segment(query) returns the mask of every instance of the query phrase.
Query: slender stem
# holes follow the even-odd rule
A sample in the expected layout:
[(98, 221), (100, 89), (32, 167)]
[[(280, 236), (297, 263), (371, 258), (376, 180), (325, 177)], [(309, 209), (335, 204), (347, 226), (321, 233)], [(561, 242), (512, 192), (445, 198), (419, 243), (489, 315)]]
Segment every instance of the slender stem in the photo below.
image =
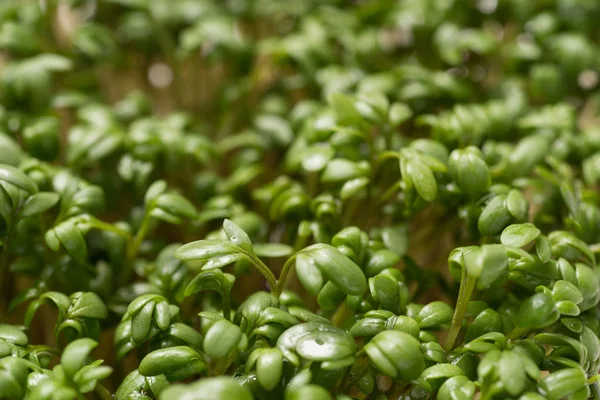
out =
[(385, 202), (392, 196), (396, 193), (398, 189), (400, 189), (402, 181), (399, 180), (389, 187), (380, 198), (379, 200), (379, 204), (381, 204)]
[(345, 210), (342, 219), (345, 226), (349, 226), (353, 225), (353, 218), (359, 204), (359, 203), (358, 199), (354, 198), (350, 198), (347, 202)]
[(387, 150), (391, 150), (392, 148), (392, 131), (390, 128), (389, 124), (386, 124), (382, 129), (382, 131), (384, 138), (386, 149)]
[(308, 172), (306, 180), (307, 180), (307, 185), (309, 197), (315, 197), (318, 191), (319, 180), (319, 176), (316, 172), (312, 171), (311, 171), (309, 172)]
[(224, 358), (217, 360), (214, 367), (213, 372), (213, 376), (220, 376), (225, 374), (237, 354), (237, 352), (232, 352), (234, 353)]
[(134, 261), (139, 251), (141, 245), (144, 239), (148, 232), (150, 225), (151, 218), (150, 214), (147, 209), (143, 219), (135, 237), (128, 236), (127, 251), (126, 249), (127, 256), (123, 268), (121, 275), (121, 284), (122, 284), (128, 281), (131, 275), (133, 268)]
[(231, 319), (231, 307), (230, 302), (231, 294), (229, 290), (228, 292), (224, 294), (221, 298), (221, 304), (224, 318), (230, 321)]
[(255, 266), (258, 270), (266, 279), (270, 286), (271, 291), (274, 295), (278, 295), (277, 292), (277, 280), (271, 270), (256, 256), (245, 253), (246, 255)]
[(464, 268), (463, 268), (460, 288), (457, 302), (452, 320), (452, 324), (447, 336), (444, 348), (448, 351), (452, 350), (455, 344), (461, 328), (464, 317), (466, 313), (468, 304), (470, 300), (476, 282), (476, 278), (469, 276)]
[(479, 399), (482, 400), (487, 400), (489, 397), (489, 393), (491, 392), (482, 390), (480, 393), (480, 395)]
[(331, 319), (334, 326), (342, 327), (347, 318), (352, 316), (352, 312), (347, 308), (346, 301), (343, 301), (338, 308), (334, 314)]
[(292, 268), (295, 263), (297, 253), (289, 258), (284, 265), (277, 281), (277, 282), (274, 294), (277, 296), (279, 296), (283, 290), (288, 275)]
[(132, 241), (128, 247), (127, 255), (129, 260), (133, 260), (137, 255), (139, 251), (140, 246), (149, 230), (149, 226), (151, 218), (150, 213), (146, 212), (143, 218), (141, 225)]

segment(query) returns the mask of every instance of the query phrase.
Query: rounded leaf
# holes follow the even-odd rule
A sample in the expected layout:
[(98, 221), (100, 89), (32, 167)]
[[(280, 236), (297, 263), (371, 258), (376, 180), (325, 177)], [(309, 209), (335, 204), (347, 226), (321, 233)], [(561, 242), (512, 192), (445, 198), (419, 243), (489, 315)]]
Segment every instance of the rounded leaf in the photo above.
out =
[(388, 330), (380, 333), (373, 338), (364, 348), (372, 363), (384, 374), (395, 379), (400, 379), (404, 381), (409, 381), (418, 378), (425, 368), (425, 361), (420, 349), (419, 341), (409, 334), (403, 332)]
[(251, 392), (229, 377), (222, 377), (213, 377), (201, 379), (191, 384), (183, 385), (173, 385), (160, 392), (159, 400), (170, 400), (174, 399), (183, 400), (253, 400)]
[(525, 223), (523, 224), (516, 224), (510, 225), (504, 229), (501, 235), (501, 240), (502, 244), (509, 246), (518, 247), (522, 247), (534, 240), (540, 235), (541, 231), (532, 224), (530, 223)]

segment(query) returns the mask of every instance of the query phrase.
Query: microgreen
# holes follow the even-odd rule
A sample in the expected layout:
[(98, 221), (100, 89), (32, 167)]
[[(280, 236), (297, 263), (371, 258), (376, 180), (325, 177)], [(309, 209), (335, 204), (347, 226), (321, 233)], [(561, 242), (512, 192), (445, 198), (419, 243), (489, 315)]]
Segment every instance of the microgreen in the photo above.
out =
[(0, 399), (17, 400), (316, 399), (569, 400), (600, 399), (600, 270), (596, 264), (600, 242), (600, 2), (592, 0), (465, 1), (457, 0), (4, 0), (0, 2)]

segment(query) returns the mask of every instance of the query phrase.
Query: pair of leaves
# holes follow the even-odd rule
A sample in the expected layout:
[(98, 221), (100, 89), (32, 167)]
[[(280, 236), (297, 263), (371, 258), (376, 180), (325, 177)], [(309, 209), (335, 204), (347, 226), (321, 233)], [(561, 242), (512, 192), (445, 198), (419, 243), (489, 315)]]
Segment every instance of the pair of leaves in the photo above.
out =
[(50, 291), (43, 294), (29, 305), (25, 317), (25, 324), (29, 326), (39, 308), (43, 305), (49, 303), (53, 303), (58, 309), (58, 320), (54, 330), (57, 337), (65, 328), (74, 328), (78, 337), (94, 333), (96, 328), (97, 320), (106, 318), (109, 313), (103, 301), (94, 292), (77, 292), (68, 297), (60, 292), (54, 292)]
[(150, 216), (173, 224), (178, 224), (185, 220), (195, 219), (197, 216), (197, 210), (189, 201), (179, 194), (175, 192), (167, 190), (167, 182), (160, 180), (153, 183), (148, 189), (145, 196), (146, 213)]
[(478, 246), (461, 247), (453, 250), (448, 259), (451, 273), (456, 277), (460, 276), (460, 272), (463, 268), (468, 276), (477, 280), (477, 288), (484, 289), (490, 286), (497, 279), (507, 272), (508, 266), (508, 255), (506, 249), (501, 245), (484, 245)]

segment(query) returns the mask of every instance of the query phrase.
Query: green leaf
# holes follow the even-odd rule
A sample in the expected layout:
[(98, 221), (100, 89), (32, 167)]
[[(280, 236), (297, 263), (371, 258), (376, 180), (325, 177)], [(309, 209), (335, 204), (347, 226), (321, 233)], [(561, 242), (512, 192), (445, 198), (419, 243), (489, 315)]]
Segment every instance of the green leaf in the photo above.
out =
[(498, 195), (491, 200), (486, 206), (479, 217), (477, 225), (479, 230), (482, 235), (489, 236), (500, 233), (509, 223), (513, 217), (506, 205), (506, 195)]
[(396, 279), (388, 275), (380, 274), (374, 277), (368, 279), (371, 294), (376, 302), (377, 301), (383, 309), (395, 312), (399, 312), (400, 298), (398, 283)]
[(318, 361), (322, 362), (321, 367), (326, 370), (345, 367), (353, 364), (356, 347), (354, 339), (344, 330), (331, 325), (318, 322), (310, 322), (308, 323), (298, 324), (289, 328), (283, 332), (277, 341), (277, 346), (282, 352), (285, 358), (291, 363), (296, 366), (300, 365), (300, 360), (299, 355), (308, 360)]
[(448, 163), (448, 171), (461, 190), (471, 197), (476, 197), (487, 191), (491, 183), (491, 178), (488, 166), (484, 160), (480, 150), (472, 146), (462, 149), (454, 150), (450, 155)]
[(273, 390), (280, 382), (283, 371), (283, 355), (279, 349), (273, 348), (268, 348), (264, 349), (256, 349), (251, 354), (246, 365), (246, 373), (255, 365), (256, 373), (258, 380), (262, 387), (269, 391)]
[(559, 319), (559, 314), (555, 307), (554, 301), (550, 295), (546, 293), (537, 293), (522, 303), (516, 316), (517, 325), (524, 328), (531, 328), (536, 329), (543, 328), (552, 324)]
[(339, 289), (330, 281), (327, 281), (320, 291), (317, 297), (317, 301), (320, 307), (324, 310), (335, 311), (346, 298), (346, 294)]
[(252, 400), (253, 396), (249, 390), (243, 387), (237, 382), (229, 377), (213, 377), (201, 379), (191, 384), (183, 385), (174, 385), (160, 392), (159, 400), (186, 399), (192, 399), (197, 398), (200, 393), (204, 396), (209, 393), (211, 399), (220, 400), (224, 400), (228, 399), (235, 400)]
[(255, 254), (260, 257), (273, 258), (285, 257), (289, 256), (293, 253), (293, 249), (291, 246), (281, 243), (256, 243), (253, 247)]
[(150, 330), (152, 319), (153, 314), (156, 303), (155, 301), (149, 301), (138, 311), (132, 316), (131, 329), (131, 335), (135, 343), (141, 343), (145, 341)]
[(539, 386), (543, 394), (546, 395), (548, 399), (553, 400), (563, 399), (570, 395), (587, 386), (587, 380), (583, 371), (575, 368), (569, 368), (556, 371), (547, 376), (540, 382)]
[(510, 351), (503, 351), (498, 364), (498, 371), (500, 379), (506, 391), (513, 396), (516, 396), (522, 392), (525, 388), (526, 382), (526, 378), (522, 360), (521, 359), (516, 352)]
[(147, 190), (145, 196), (144, 202), (148, 205), (155, 200), (162, 194), (167, 190), (167, 184), (164, 180), (160, 180), (153, 183)]
[(347, 200), (356, 196), (364, 190), (368, 186), (370, 182), (369, 178), (364, 177), (360, 177), (349, 180), (345, 182), (340, 190), (340, 198), (343, 200)]
[(28, 338), (26, 334), (20, 329), (15, 326), (10, 325), (6, 324), (0, 324), (0, 338), (8, 342), (21, 346), (26, 346), (28, 342)]
[(401, 125), (412, 117), (413, 113), (411, 109), (406, 104), (400, 103), (394, 103), (389, 107), (388, 119), (391, 125), (395, 127)]
[(114, 397), (115, 400), (129, 400), (133, 398), (143, 400), (147, 400), (143, 397), (149, 394), (154, 395), (155, 398), (165, 389), (169, 387), (169, 383), (163, 375), (161, 375), (150, 377), (146, 377), (140, 374), (137, 369), (127, 375), (119, 387)]
[(197, 216), (197, 212), (194, 206), (186, 199), (182, 196), (176, 193), (172, 192), (173, 193), (165, 193), (160, 195), (155, 201), (155, 206), (169, 213), (180, 218), (195, 219)]
[(55, 235), (67, 252), (75, 261), (81, 264), (85, 263), (87, 258), (87, 246), (84, 238), (81, 232), (73, 221), (67, 220), (54, 227), (52, 230), (53, 234), (46, 233), (46, 240), (50, 248), (54, 244), (53, 239), (53, 235)]
[(239, 251), (239, 250), (235, 244), (230, 242), (219, 240), (199, 240), (181, 246), (175, 253), (175, 257), (183, 261), (205, 261), (215, 257), (219, 257), (233, 254)]
[(365, 274), (369, 277), (374, 276), (386, 269), (392, 268), (400, 261), (401, 257), (395, 252), (391, 250), (385, 249), (380, 249), (370, 254), (367, 264), (364, 268)]
[(226, 235), (231, 242), (242, 249), (250, 255), (254, 254), (252, 243), (248, 235), (237, 225), (231, 221), (226, 218), (223, 223), (223, 229)]
[(5, 181), (30, 194), (37, 193), (37, 188), (34, 182), (24, 173), (20, 170), (16, 168), (9, 165), (4, 164), (0, 164), (0, 181)]
[(384, 374), (395, 379), (405, 381), (409, 381), (418, 378), (425, 368), (425, 362), (420, 350), (419, 342), (415, 338), (408, 334), (403, 332), (388, 330), (377, 334), (369, 343), (364, 346), (364, 351), (366, 352), (374, 366)]
[(354, 262), (344, 255), (335, 247), (325, 244), (315, 244), (302, 250), (300, 254), (309, 256), (313, 263), (323, 275), (345, 293), (351, 295), (363, 294), (367, 289), (367, 281), (362, 271)]
[(242, 350), (246, 347), (247, 343), (246, 337), (238, 326), (226, 320), (220, 320), (211, 326), (206, 333), (203, 346), (205, 352), (209, 357), (217, 359), (224, 358), (228, 356), (234, 351)]
[(306, 148), (303, 152), (303, 157), (301, 162), (303, 169), (309, 172), (315, 172), (320, 171), (325, 168), (328, 162), (334, 157), (335, 153), (334, 149), (329, 146), (313, 146)]
[(500, 314), (493, 309), (487, 308), (476, 317), (468, 328), (465, 338), (465, 344), (485, 334), (492, 332), (502, 332), (503, 323)]
[(529, 206), (527, 201), (519, 190), (513, 189), (508, 194), (506, 200), (506, 206), (508, 210), (513, 217), (518, 220), (525, 220), (527, 217)]
[(445, 363), (441, 363), (432, 366), (426, 369), (422, 372), (421, 377), (426, 380), (433, 380), (443, 378), (448, 378), (456, 376), (463, 376), (464, 374), (463, 370), (459, 367), (451, 364)]
[(191, 327), (183, 323), (179, 322), (175, 322), (170, 325), (166, 333), (170, 336), (184, 342), (191, 347), (198, 351), (202, 348), (202, 335)]
[(477, 288), (484, 289), (488, 287), (506, 271), (508, 267), (508, 256), (505, 248), (501, 245), (484, 245), (479, 248), (474, 248), (470, 251), (463, 253), (464, 265), (469, 275), (477, 278)]
[(213, 290), (218, 292), (222, 296), (228, 296), (235, 280), (235, 276), (227, 273), (223, 273), (221, 270), (215, 269), (201, 272), (189, 283), (185, 290), (185, 297), (204, 290)]
[(98, 344), (95, 340), (84, 338), (82, 339), (78, 339), (68, 344), (63, 351), (61, 358), (61, 364), (67, 377), (71, 379), (75, 376), (76, 372), (82, 368), (88, 356), (91, 352)]
[(295, 386), (290, 387), (286, 390), (284, 400), (301, 400), (305, 399), (318, 400), (331, 400), (332, 398), (330, 394), (326, 389), (321, 386), (313, 384), (309, 384), (297, 387)]
[(95, 293), (87, 292), (78, 297), (69, 310), (68, 315), (71, 318), (92, 318), (103, 319), (107, 317), (108, 311), (104, 303)]
[(410, 177), (419, 195), (425, 200), (430, 202), (436, 199), (438, 189), (436, 180), (434, 175), (430, 168), (416, 158), (410, 158), (407, 163), (407, 173)]
[(150, 353), (143, 358), (139, 366), (139, 371), (141, 375), (148, 376), (156, 376), (164, 374), (171, 380), (176, 380), (195, 375), (205, 370), (206, 366), (200, 355), (194, 350), (187, 346), (177, 346), (156, 350)]
[(552, 290), (552, 296), (555, 301), (562, 301), (567, 300), (572, 302), (578, 304), (582, 302), (584, 298), (581, 292), (576, 286), (569, 282), (565, 280), (559, 280), (554, 283)]
[(476, 390), (475, 383), (471, 382), (466, 376), (453, 376), (445, 381), (439, 389), (437, 397), (440, 400), (469, 400), (473, 399)]
[(328, 162), (321, 175), (321, 182), (327, 183), (347, 181), (363, 176), (364, 174), (358, 164), (347, 159), (337, 158)]
[(435, 301), (428, 304), (422, 308), (416, 318), (417, 323), (418, 321), (420, 329), (434, 328), (438, 328), (441, 326), (450, 322), (454, 311), (448, 304), (440, 301)]
[(298, 340), (296, 344), (296, 351), (302, 358), (315, 361), (326, 361), (330, 360), (343, 359), (354, 355), (355, 347), (343, 336), (336, 332), (312, 332), (309, 334), (305, 335)]
[(526, 223), (524, 224), (516, 224), (510, 225), (504, 229), (501, 235), (501, 240), (502, 244), (509, 246), (518, 247), (522, 247), (529, 243), (538, 237), (542, 232), (531, 223)]
[(27, 199), (20, 212), (22, 217), (27, 217), (38, 214), (42, 213), (47, 210), (53, 207), (57, 203), (60, 198), (59, 194), (51, 192), (40, 192), (34, 194)]
[(381, 238), (383, 243), (386, 247), (400, 256), (404, 256), (407, 250), (408, 246), (408, 231), (405, 225), (396, 225), (382, 228), (381, 234)]
[(552, 255), (552, 251), (550, 242), (548, 238), (544, 235), (539, 235), (536, 239), (535, 245), (537, 254), (541, 262), (545, 263), (549, 261)]

